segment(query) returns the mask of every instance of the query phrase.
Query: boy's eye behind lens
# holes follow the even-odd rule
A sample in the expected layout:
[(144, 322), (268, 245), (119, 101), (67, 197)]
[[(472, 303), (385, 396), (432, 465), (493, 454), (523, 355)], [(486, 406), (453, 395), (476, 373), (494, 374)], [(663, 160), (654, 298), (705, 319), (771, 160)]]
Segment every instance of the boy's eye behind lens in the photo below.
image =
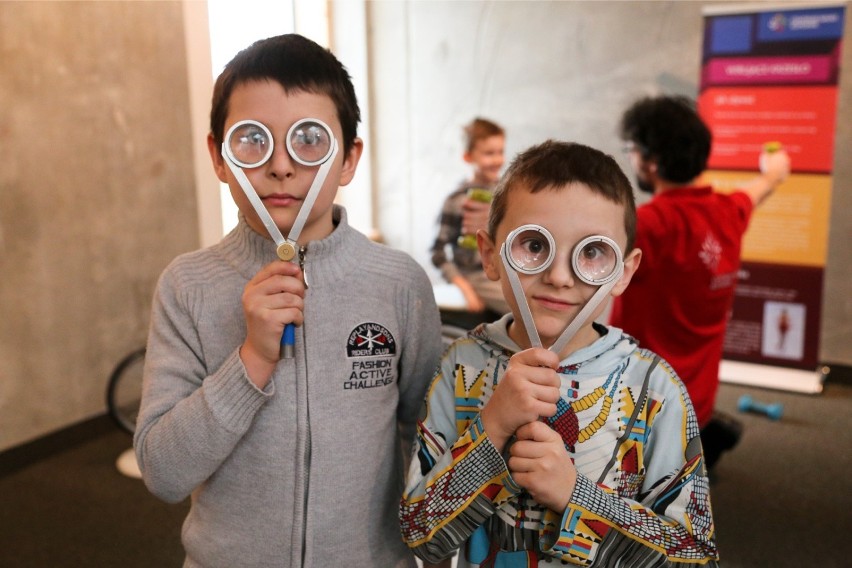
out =
[(308, 123), (294, 131), (291, 140), (291, 148), (298, 158), (306, 162), (315, 163), (322, 161), (328, 155), (331, 145), (330, 136), (323, 127), (317, 124)]
[(592, 243), (585, 246), (578, 257), (578, 271), (586, 278), (592, 280), (599, 280), (611, 274), (616, 269), (616, 257), (615, 253), (611, 248), (600, 243)]
[(260, 165), (269, 153), (270, 141), (265, 132), (258, 126), (251, 124), (247, 124), (233, 131), (227, 142), (232, 155), (241, 163), (249, 165)]
[(522, 270), (532, 270), (543, 266), (549, 259), (551, 255), (550, 244), (540, 231), (534, 230), (528, 230), (520, 233), (513, 238), (510, 244), (510, 253), (512, 258), (513, 264)]

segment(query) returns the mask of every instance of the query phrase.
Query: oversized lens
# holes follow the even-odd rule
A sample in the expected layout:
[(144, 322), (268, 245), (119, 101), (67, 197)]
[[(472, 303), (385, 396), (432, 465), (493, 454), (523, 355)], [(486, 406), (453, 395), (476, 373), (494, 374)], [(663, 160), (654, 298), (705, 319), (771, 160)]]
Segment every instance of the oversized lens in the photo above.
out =
[(537, 225), (524, 225), (511, 232), (506, 241), (506, 249), (509, 262), (514, 269), (525, 274), (534, 274), (545, 270), (550, 264), (555, 254), (555, 242), (550, 233), (542, 227)]
[(616, 276), (618, 267), (621, 262), (621, 253), (616, 243), (607, 237), (597, 235), (588, 237), (579, 242), (574, 249), (572, 257), (572, 264), (576, 276), (587, 284), (596, 285), (601, 285), (608, 282)]
[(234, 124), (229, 130), (225, 138), (224, 149), (230, 159), (239, 166), (245, 168), (255, 168), (266, 162), (272, 154), (273, 148), (273, 141), (271, 133), (266, 126), (259, 122), (250, 120), (245, 120)]
[(286, 141), (289, 154), (298, 162), (304, 165), (311, 166), (319, 165), (327, 160), (331, 154), (334, 140), (331, 130), (327, 125), (318, 119), (308, 118), (297, 121), (290, 129)]

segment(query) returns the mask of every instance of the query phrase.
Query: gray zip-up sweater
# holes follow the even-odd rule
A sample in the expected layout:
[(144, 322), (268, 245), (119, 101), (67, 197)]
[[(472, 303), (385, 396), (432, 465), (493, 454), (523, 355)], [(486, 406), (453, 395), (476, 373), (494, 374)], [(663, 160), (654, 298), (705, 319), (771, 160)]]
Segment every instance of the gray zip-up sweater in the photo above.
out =
[(192, 497), (191, 508), (181, 534), (186, 553), (185, 566), (222, 567), (309, 567), (313, 566), (412, 567), (415, 562), (400, 537), (396, 512), (403, 485), (401, 431), (410, 432), (441, 353), (440, 322), (430, 283), (422, 268), (406, 254), (372, 242), (346, 224), (345, 210), (335, 207), (336, 230), (324, 240), (308, 243), (304, 266), (307, 282), (304, 325), (296, 329), (296, 358), (280, 362), (269, 385), (261, 392), (249, 380), (237, 352), (246, 334), (241, 299), (244, 286), (259, 269), (276, 258), (273, 242), (249, 229), (244, 220), (216, 246), (177, 257), (162, 274), (154, 297), (141, 408), (134, 443), (145, 483), (154, 494), (171, 503)]

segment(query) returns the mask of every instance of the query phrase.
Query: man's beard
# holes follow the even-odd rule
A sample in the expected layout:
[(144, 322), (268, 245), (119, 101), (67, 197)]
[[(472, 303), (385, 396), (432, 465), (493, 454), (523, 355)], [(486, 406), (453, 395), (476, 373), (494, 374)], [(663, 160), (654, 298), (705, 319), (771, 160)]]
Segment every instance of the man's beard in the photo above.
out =
[(636, 178), (636, 183), (639, 190), (645, 193), (653, 195), (655, 191), (654, 185), (638, 176)]

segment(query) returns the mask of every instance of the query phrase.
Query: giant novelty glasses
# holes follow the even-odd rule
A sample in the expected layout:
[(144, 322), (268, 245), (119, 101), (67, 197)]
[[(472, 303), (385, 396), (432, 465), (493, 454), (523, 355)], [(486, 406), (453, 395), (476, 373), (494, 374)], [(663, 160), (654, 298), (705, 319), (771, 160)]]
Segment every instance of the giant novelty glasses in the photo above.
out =
[[(593, 311), (613, 288), (623, 273), (623, 257), (618, 245), (610, 238), (599, 234), (583, 238), (574, 248), (571, 255), (571, 266), (576, 277), (587, 284), (600, 287), (556, 340), (548, 349), (559, 354)], [(553, 262), (556, 255), (555, 240), (548, 230), (538, 225), (526, 224), (510, 232), (501, 248), (500, 254), (515, 297), (530, 344), (535, 347), (542, 347), (541, 339), (535, 326), (518, 274), (536, 274), (547, 270)]]
[[(243, 191), (276, 245), (276, 253), (281, 260), (295, 262), (299, 248), (297, 241), (318, 195), (327, 177), (338, 151), (338, 144), (329, 126), (316, 118), (304, 118), (290, 126), (285, 140), (288, 153), (293, 160), (305, 166), (320, 166), (287, 237), (283, 236), (245, 174), (242, 168), (256, 168), (266, 163), (273, 154), (274, 142), (270, 130), (262, 123), (252, 120), (244, 120), (233, 124), (227, 132), (222, 147), (223, 158), (234, 175)], [(295, 338), (295, 326), (291, 323), (285, 327), (281, 342), (281, 357), (293, 358)]]

